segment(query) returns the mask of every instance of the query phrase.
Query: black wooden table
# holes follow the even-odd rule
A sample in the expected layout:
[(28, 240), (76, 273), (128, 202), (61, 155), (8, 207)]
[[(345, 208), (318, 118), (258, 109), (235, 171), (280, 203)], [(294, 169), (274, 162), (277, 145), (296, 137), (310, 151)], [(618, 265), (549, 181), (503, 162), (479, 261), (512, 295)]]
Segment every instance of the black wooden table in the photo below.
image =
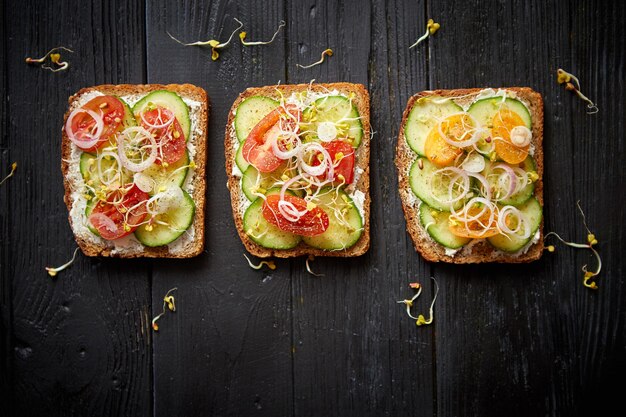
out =
[[(622, 402), (626, 364), (626, 313), (624, 279), (625, 202), (625, 8), (616, 2), (520, 1), (289, 1), (137, 2), (42, 1), (24, 0), (0, 4), (0, 168), (4, 177), (13, 161), (19, 163), (15, 176), (0, 186), (1, 352), (2, 415), (31, 416), (209, 416), (213, 415), (320, 416), (480, 416), (599, 415), (600, 410)], [(583, 287), (581, 265), (594, 262), (589, 252), (562, 247), (533, 264), (462, 266), (427, 263), (416, 254), (406, 231), (397, 190), (394, 150), (402, 112), (409, 96), (423, 89), (529, 85), (543, 94), (545, 102), (545, 228), (581, 242), (587, 237), (575, 204), (580, 199), (604, 262), (597, 292)], [(316, 259), (313, 266), (326, 277), (309, 276), (301, 259), (277, 261), (278, 270), (259, 272), (248, 268), (232, 220), (224, 167), (223, 134), (229, 106), (245, 87), (311, 81), (350, 81), (366, 84), (372, 97), (372, 245), (368, 254), (357, 259)], [(67, 220), (60, 169), (60, 133), (68, 96), (83, 87), (105, 83), (177, 83), (190, 82), (206, 89), (212, 100), (208, 149), (206, 251), (191, 260), (132, 260), (79, 258), (73, 266), (52, 279), (44, 270), (45, 265), (59, 265), (70, 258), (75, 246)], [(250, 40), (269, 39), (282, 19), (287, 25), (272, 45), (244, 48), (235, 41), (214, 63), (207, 49), (180, 46), (166, 32), (188, 41), (226, 38), (235, 25), (234, 17), (244, 22)], [(433, 291), (430, 275), (441, 285), (433, 325), (418, 328), (395, 301), (412, 295), (407, 283), (418, 280), (427, 288), (417, 307), (426, 314)], [(69, 71), (51, 73), (23, 61), (60, 44), (71, 48)], [(583, 92), (598, 103), (599, 113), (587, 116), (584, 103), (555, 82), (559, 66), (579, 76)], [(150, 319), (161, 310), (162, 296), (175, 286), (178, 311), (163, 317), (158, 334), (150, 329)], [(442, 24), (438, 34), (412, 50), (407, 49), (423, 32), (430, 16)], [(326, 47), (336, 53), (322, 65), (304, 71), (295, 64), (314, 62)]]

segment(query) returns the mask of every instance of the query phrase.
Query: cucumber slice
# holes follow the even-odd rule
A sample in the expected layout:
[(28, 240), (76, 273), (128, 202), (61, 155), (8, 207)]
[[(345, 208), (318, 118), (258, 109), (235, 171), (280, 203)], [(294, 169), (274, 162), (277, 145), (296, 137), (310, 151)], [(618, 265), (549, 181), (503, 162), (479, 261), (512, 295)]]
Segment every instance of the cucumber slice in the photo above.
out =
[[(410, 186), (415, 196), (431, 207), (441, 211), (450, 211), (450, 206), (442, 203), (438, 200), (444, 200), (448, 198), (448, 183), (441, 181), (433, 184), (433, 173), (439, 168), (433, 164), (425, 157), (420, 157), (412, 164), (409, 174), (409, 180)], [(454, 209), (458, 209), (464, 205), (464, 198), (453, 204)], [(421, 160), (422, 168), (419, 167)]]
[(173, 112), (181, 127), (187, 141), (189, 141), (191, 130), (191, 125), (188, 106), (179, 95), (173, 92), (164, 90), (159, 90), (150, 93), (135, 104), (132, 110), (136, 118), (139, 117), (139, 114), (153, 105), (157, 105), (167, 108)]
[(434, 210), (424, 203), (419, 207), (420, 221), (425, 229), (434, 240), (445, 247), (452, 249), (457, 249), (462, 247), (473, 239), (460, 237), (453, 234), (448, 227), (450, 213), (448, 212)]
[(508, 98), (503, 102), (501, 97), (493, 97), (476, 101), (469, 107), (468, 112), (482, 125), (480, 126), (491, 128), (493, 124), (492, 121), (497, 112), (503, 109), (508, 109), (518, 114), (522, 119), (529, 130), (532, 126), (531, 117), (529, 111), (523, 103), (516, 99)]
[[(86, 206), (85, 211), (85, 215), (88, 220), (89, 218), (89, 217), (93, 210), (96, 204), (97, 200), (93, 198), (90, 200), (88, 200)], [(95, 235), (100, 237), (100, 235), (97, 229), (93, 227), (93, 225), (88, 221), (87, 222), (87, 226), (90, 231)]]
[(530, 223), (531, 232), (529, 237), (525, 239), (518, 235), (507, 235), (501, 234), (487, 238), (488, 242), (497, 249), (507, 252), (517, 252), (532, 240), (541, 223), (542, 217), (542, 208), (538, 201), (534, 198), (530, 198), (527, 202), (517, 208), (526, 216), (526, 217)]
[(408, 116), (404, 127), (404, 131), (407, 143), (411, 149), (420, 155), (425, 157), (424, 145), (429, 132), (436, 126), (437, 122), (452, 114), (464, 111), (461, 107), (456, 104), (450, 99), (435, 102), (433, 99), (442, 99), (439, 97), (429, 97), (418, 99)]
[(147, 230), (145, 225), (140, 226), (134, 233), (139, 242), (149, 247), (154, 247), (166, 245), (174, 241), (182, 235), (192, 224), (195, 212), (195, 203), (188, 193), (182, 190), (183, 198), (178, 205), (174, 207), (162, 214), (157, 215), (156, 220), (167, 223), (169, 225), (164, 225), (156, 223), (152, 224), (152, 230)]
[(266, 115), (279, 106), (279, 102), (268, 97), (262, 96), (254, 96), (244, 100), (237, 108), (235, 119), (235, 128), (237, 137), (240, 142), (243, 142), (247, 137), (251, 131)]
[(153, 195), (159, 192), (160, 189), (167, 188), (169, 184), (182, 187), (185, 181), (189, 169), (188, 166), (190, 161), (188, 152), (186, 151), (184, 156), (174, 163), (169, 164), (167, 168), (162, 165), (156, 164), (152, 165), (148, 168), (141, 172), (151, 178), (155, 181), (155, 186), (149, 194)]
[(136, 126), (137, 122), (132, 111), (131, 107), (121, 98), (117, 96), (115, 97), (123, 104), (124, 108), (124, 114), (123, 125), (125, 128), (128, 127)]
[(237, 165), (242, 173), (246, 172), (246, 171), (250, 165), (244, 158), (242, 153), (243, 147), (241, 143), (237, 151), (235, 161)]
[(303, 113), (303, 130), (313, 133), (307, 135), (308, 140), (315, 140), (317, 137), (318, 126), (322, 123), (329, 122), (333, 124), (337, 132), (337, 138), (342, 138), (349, 137), (351, 143), (354, 148), (358, 148), (363, 136), (363, 129), (359, 113), (356, 107), (349, 98), (342, 96), (326, 96), (316, 100), (314, 104), (305, 109)]
[(287, 163), (284, 163), (271, 173), (260, 173), (255, 167), (250, 165), (244, 172), (241, 182), (242, 189), (248, 200), (253, 201), (259, 197), (259, 193), (263, 194), (273, 187), (280, 187), (283, 185), (278, 183), (283, 181), (281, 177), (285, 175), (292, 177), (296, 174), (294, 169), (289, 170)]
[[(298, 235), (280, 230), (279, 228), (269, 222), (263, 217), (262, 210), (264, 199), (259, 197), (250, 205), (244, 214), (243, 219), (243, 225), (245, 233), (256, 243), (266, 248), (273, 249), (290, 249), (298, 245), (302, 238)], [(280, 188), (273, 188), (268, 191), (266, 195), (270, 195), (280, 193)]]
[[(98, 171), (97, 162), (97, 156), (86, 152), (83, 152), (80, 157), (79, 165), (81, 174), (85, 182), (92, 188), (99, 189), (103, 184), (101, 176)], [(127, 170), (121, 169), (121, 174), (116, 183), (120, 186), (130, 181), (131, 178), (126, 171)], [(101, 167), (104, 172), (116, 164), (116, 160), (110, 158), (110, 160), (103, 158), (101, 162)]]
[[(521, 189), (507, 198), (498, 201), (499, 204), (506, 205), (520, 206), (533, 196), (535, 185), (533, 181)], [(503, 172), (501, 170), (497, 170), (495, 175), (490, 175), (492, 163), (487, 160), (485, 169), (482, 173), (492, 187), (494, 194), (500, 193), (500, 195), (506, 194), (506, 190), (502, 189), (503, 185), (498, 183), (499, 174)], [(528, 156), (525, 161), (518, 165), (527, 172), (531, 172), (536, 171), (536, 165), (532, 157)]]
[(313, 201), (327, 213), (329, 218), (329, 225), (327, 230), (320, 235), (303, 237), (304, 242), (313, 247), (325, 250), (343, 250), (352, 247), (359, 239), (363, 230), (363, 220), (351, 197), (342, 190), (329, 188), (324, 188)]

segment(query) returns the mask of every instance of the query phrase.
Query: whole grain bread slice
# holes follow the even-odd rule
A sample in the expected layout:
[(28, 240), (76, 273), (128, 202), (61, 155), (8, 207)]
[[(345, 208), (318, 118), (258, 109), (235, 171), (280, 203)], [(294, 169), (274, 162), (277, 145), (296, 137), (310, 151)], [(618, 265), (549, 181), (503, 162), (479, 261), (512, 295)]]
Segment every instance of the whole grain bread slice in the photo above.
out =
[[(275, 257), (286, 258), (307, 255), (337, 257), (350, 257), (363, 255), (369, 248), (370, 242), (370, 223), (369, 218), (370, 210), (369, 175), (370, 143), (370, 120), (369, 95), (363, 84), (343, 83), (278, 85), (247, 89), (238, 96), (231, 108), (225, 131), (225, 151), (227, 182), (227, 186), (230, 191), (233, 216), (237, 231), (247, 251), (258, 257)], [(346, 188), (348, 192), (358, 190), (366, 194), (363, 206), (363, 225), (364, 229), (358, 241), (351, 247), (343, 250), (329, 251), (314, 248), (302, 242), (296, 247), (286, 250), (267, 249), (254, 242), (245, 232), (243, 226), (243, 218), (244, 212), (241, 207), (241, 201), (246, 198), (243, 193), (241, 186), (241, 178), (233, 172), (235, 162), (238, 139), (235, 132), (234, 121), (237, 107), (247, 98), (258, 95), (264, 96), (279, 100), (281, 96), (288, 97), (293, 93), (307, 90), (318, 92), (330, 92), (335, 90), (346, 95), (354, 94), (353, 102), (356, 106), (360, 115), (363, 129), (363, 137), (360, 145), (356, 152), (356, 162), (355, 169), (363, 170), (357, 182)]]
[[(399, 190), (408, 231), (418, 252), (428, 261), (464, 264), (469, 263), (497, 262), (504, 263), (523, 263), (539, 259), (543, 252), (543, 217), (539, 229), (540, 235), (538, 241), (529, 247), (525, 253), (507, 253), (496, 249), (483, 239), (475, 239), (453, 256), (447, 255), (444, 247), (433, 240), (420, 223), (419, 216), (418, 200), (413, 195), (409, 183), (409, 170), (417, 155), (407, 144), (404, 131), (407, 119), (411, 110), (420, 97), (434, 96), (454, 98), (456, 103), (462, 106), (471, 103), (483, 89), (479, 88), (472, 89), (462, 89), (423, 91), (416, 94), (409, 99), (403, 116), (396, 149), (396, 163), (399, 179)], [(543, 208), (543, 172), (544, 168), (543, 159), (543, 101), (541, 95), (532, 89), (525, 87), (500, 88), (512, 92), (526, 105), (530, 112), (532, 124), (532, 143), (537, 170), (538, 179), (535, 184), (534, 195)]]
[[(170, 84), (166, 85), (156, 84), (138, 85), (123, 84), (119, 85), (100, 85), (82, 89), (68, 99), (69, 107), (64, 117), (62, 132), (62, 155), (61, 170), (63, 175), (65, 192), (64, 201), (70, 213), (68, 217), (78, 245), (86, 256), (94, 256), (132, 258), (144, 257), (157, 258), (189, 258), (199, 255), (204, 249), (204, 214), (206, 182), (205, 178), (208, 122), (209, 110), (209, 99), (206, 93), (202, 88), (189, 84)], [(64, 126), (72, 110), (78, 106), (78, 101), (82, 95), (97, 92), (107, 95), (115, 95), (122, 98), (130, 96), (144, 96), (155, 90), (166, 90), (174, 92), (180, 96), (200, 103), (199, 109), (194, 110), (192, 128), (190, 141), (196, 149), (194, 158), (195, 168), (190, 170), (187, 180), (193, 184), (193, 191), (191, 196), (195, 204), (195, 217), (192, 225), (193, 233), (193, 239), (189, 239), (185, 244), (175, 249), (170, 250), (169, 246), (128, 248), (116, 249), (115, 243), (86, 234), (83, 225), (76, 224), (71, 214), (72, 207), (75, 203), (74, 192), (81, 184), (69, 172), (78, 161), (72, 158), (72, 149), (77, 147), (67, 137)]]

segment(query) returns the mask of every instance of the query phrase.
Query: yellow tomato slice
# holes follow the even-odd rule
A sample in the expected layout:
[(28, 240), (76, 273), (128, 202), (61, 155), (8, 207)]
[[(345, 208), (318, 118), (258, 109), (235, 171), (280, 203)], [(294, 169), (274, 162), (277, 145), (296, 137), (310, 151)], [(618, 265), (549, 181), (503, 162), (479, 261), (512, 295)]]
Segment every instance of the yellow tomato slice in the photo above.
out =
[(492, 132), (496, 153), (501, 159), (510, 164), (518, 164), (524, 161), (528, 155), (530, 145), (519, 147), (513, 144), (511, 140), (511, 130), (517, 126), (525, 126), (524, 122), (518, 114), (508, 109), (503, 109), (494, 116)]
[[(464, 151), (459, 147), (454, 146), (447, 142), (442, 136), (438, 125), (432, 128), (427, 137), (424, 148), (426, 157), (433, 163), (439, 166), (448, 166), (452, 164), (459, 155)], [(474, 126), (470, 117), (465, 114), (456, 114), (448, 117), (441, 122), (441, 132), (451, 141), (464, 141), (469, 139), (473, 133)]]
[[(490, 210), (486, 210), (478, 219), (468, 222), (467, 226), (463, 223), (459, 221), (455, 221), (450, 217), (452, 221), (449, 225), (449, 229), (454, 235), (465, 238), (485, 238), (497, 235), (499, 232), (496, 226), (497, 224), (497, 214), (494, 218), (491, 224), (486, 224), (489, 222)], [(476, 216), (482, 209), (479, 207), (470, 207), (468, 210), (468, 217)]]

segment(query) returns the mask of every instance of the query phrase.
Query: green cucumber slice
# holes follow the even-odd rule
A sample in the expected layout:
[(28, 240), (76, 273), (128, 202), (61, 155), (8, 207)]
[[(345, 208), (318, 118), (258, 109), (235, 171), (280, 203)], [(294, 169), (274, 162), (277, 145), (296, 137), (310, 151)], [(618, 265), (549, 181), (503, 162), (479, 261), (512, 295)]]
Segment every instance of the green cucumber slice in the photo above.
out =
[(419, 207), (420, 222), (425, 229), (434, 240), (445, 247), (452, 249), (457, 249), (462, 247), (473, 239), (460, 237), (453, 234), (448, 227), (450, 213), (448, 212), (435, 210), (423, 203)]
[(235, 161), (238, 167), (242, 173), (246, 172), (246, 171), (250, 165), (244, 158), (242, 153), (243, 147), (240, 143), (240, 145), (237, 151)]
[(467, 112), (479, 122), (481, 126), (489, 128), (493, 126), (493, 118), (500, 109), (508, 109), (518, 114), (522, 119), (528, 129), (531, 129), (532, 123), (530, 112), (522, 102), (516, 99), (508, 98), (503, 102), (501, 97), (494, 97), (478, 100), (471, 105)]
[[(433, 173), (440, 168), (432, 164), (426, 157), (418, 157), (410, 168), (409, 177), (410, 186), (416, 197), (417, 197), (429, 206), (440, 211), (450, 211), (450, 206), (442, 203), (438, 200), (446, 200), (448, 193), (448, 184), (444, 181), (438, 181), (433, 184)], [(456, 201), (453, 205), (454, 209), (458, 209), (464, 205), (464, 199)]]
[(189, 108), (179, 95), (173, 92), (165, 90), (158, 90), (148, 94), (142, 99), (135, 104), (132, 110), (135, 118), (139, 117), (140, 113), (149, 108), (156, 105), (167, 108), (173, 112), (181, 127), (187, 141), (189, 141), (191, 130), (191, 124), (189, 114)]
[(517, 252), (530, 242), (533, 238), (541, 223), (542, 217), (542, 208), (538, 201), (534, 198), (531, 198), (518, 208), (529, 220), (531, 232), (529, 237), (525, 239), (518, 235), (507, 235), (501, 234), (487, 238), (488, 242), (497, 249), (507, 252)]
[(279, 102), (268, 97), (262, 96), (254, 96), (246, 99), (236, 108), (235, 127), (237, 137), (240, 142), (244, 141), (252, 130), (266, 115), (279, 106)]
[[(302, 238), (298, 235), (280, 230), (278, 227), (270, 223), (263, 217), (262, 210), (264, 199), (259, 197), (248, 207), (243, 217), (243, 225), (245, 233), (256, 243), (268, 249), (290, 249), (298, 245)], [(271, 188), (265, 195), (280, 194), (280, 188)]]
[(284, 163), (271, 173), (260, 173), (255, 167), (251, 165), (244, 171), (241, 183), (242, 189), (248, 200), (252, 201), (256, 200), (259, 196), (258, 194), (265, 194), (270, 188), (283, 186), (278, 183), (283, 181), (281, 177), (284, 173), (291, 178), (296, 174), (294, 169), (289, 170), (287, 163)]
[(166, 188), (170, 185), (174, 185), (180, 187), (182, 187), (185, 181), (189, 169), (188, 166), (190, 162), (188, 151), (186, 151), (184, 156), (174, 163), (169, 164), (167, 168), (162, 165), (154, 164), (141, 172), (156, 181), (153, 190), (148, 194), (153, 195), (159, 192), (159, 190)]
[(87, 226), (90, 231), (95, 235), (100, 237), (100, 235), (97, 229), (88, 221), (89, 217), (93, 210), (96, 204), (97, 200), (94, 198), (90, 199), (92, 200), (88, 200), (86, 206), (85, 211), (85, 215), (87, 219)]
[(124, 108), (124, 115), (123, 124), (124, 128), (129, 127), (136, 126), (137, 122), (132, 111), (131, 107), (121, 98), (117, 96), (115, 97), (123, 104)]
[[(98, 190), (103, 184), (101, 176), (98, 171), (97, 164), (97, 156), (87, 152), (83, 152), (80, 157), (79, 168), (84, 181), (91, 187)], [(122, 169), (120, 177), (117, 181), (118, 185), (120, 186), (130, 181), (131, 178), (125, 169)], [(117, 163), (115, 159), (108, 159), (102, 158), (101, 165), (103, 171), (107, 170)]]
[[(520, 206), (533, 196), (535, 185), (533, 181), (521, 189), (507, 198), (498, 201), (499, 204), (506, 205)], [(496, 195), (500, 192), (500, 195), (506, 194), (506, 190), (502, 188), (508, 184), (499, 184), (498, 178), (502, 172), (502, 170), (497, 170), (495, 175), (491, 175), (491, 168), (494, 164), (487, 160), (485, 169), (483, 174), (491, 186), (493, 194)], [(518, 165), (527, 172), (536, 172), (536, 165), (532, 157), (528, 156), (525, 161)], [(500, 162), (505, 164), (505, 162)]]
[(411, 149), (420, 155), (425, 157), (424, 145), (429, 132), (436, 126), (438, 122), (450, 115), (456, 113), (461, 112), (464, 110), (450, 99), (443, 99), (440, 97), (426, 97), (418, 99), (408, 116), (404, 128), (404, 132), (407, 143)]
[(350, 138), (350, 142), (354, 148), (358, 148), (363, 136), (363, 129), (358, 110), (349, 98), (337, 95), (335, 96), (327, 96), (319, 98), (310, 106), (305, 109), (303, 113), (303, 117), (302, 130), (312, 133), (306, 135), (307, 139), (316, 141), (318, 129), (321, 123), (332, 123), (337, 132), (337, 138)]
[(327, 250), (343, 250), (352, 247), (360, 239), (363, 229), (363, 220), (359, 211), (350, 196), (340, 189), (324, 188), (319, 193), (312, 201), (326, 212), (329, 218), (329, 224), (328, 228), (324, 233), (314, 236), (304, 236), (302, 240), (310, 246), (320, 249)]
[(136, 229), (134, 233), (137, 239), (145, 246), (152, 247), (164, 246), (178, 239), (192, 224), (195, 212), (195, 203), (188, 193), (182, 190), (183, 197), (179, 204), (166, 212), (156, 216), (156, 220), (167, 223), (169, 225), (164, 225), (156, 223), (152, 224), (152, 230), (147, 230), (145, 224)]

